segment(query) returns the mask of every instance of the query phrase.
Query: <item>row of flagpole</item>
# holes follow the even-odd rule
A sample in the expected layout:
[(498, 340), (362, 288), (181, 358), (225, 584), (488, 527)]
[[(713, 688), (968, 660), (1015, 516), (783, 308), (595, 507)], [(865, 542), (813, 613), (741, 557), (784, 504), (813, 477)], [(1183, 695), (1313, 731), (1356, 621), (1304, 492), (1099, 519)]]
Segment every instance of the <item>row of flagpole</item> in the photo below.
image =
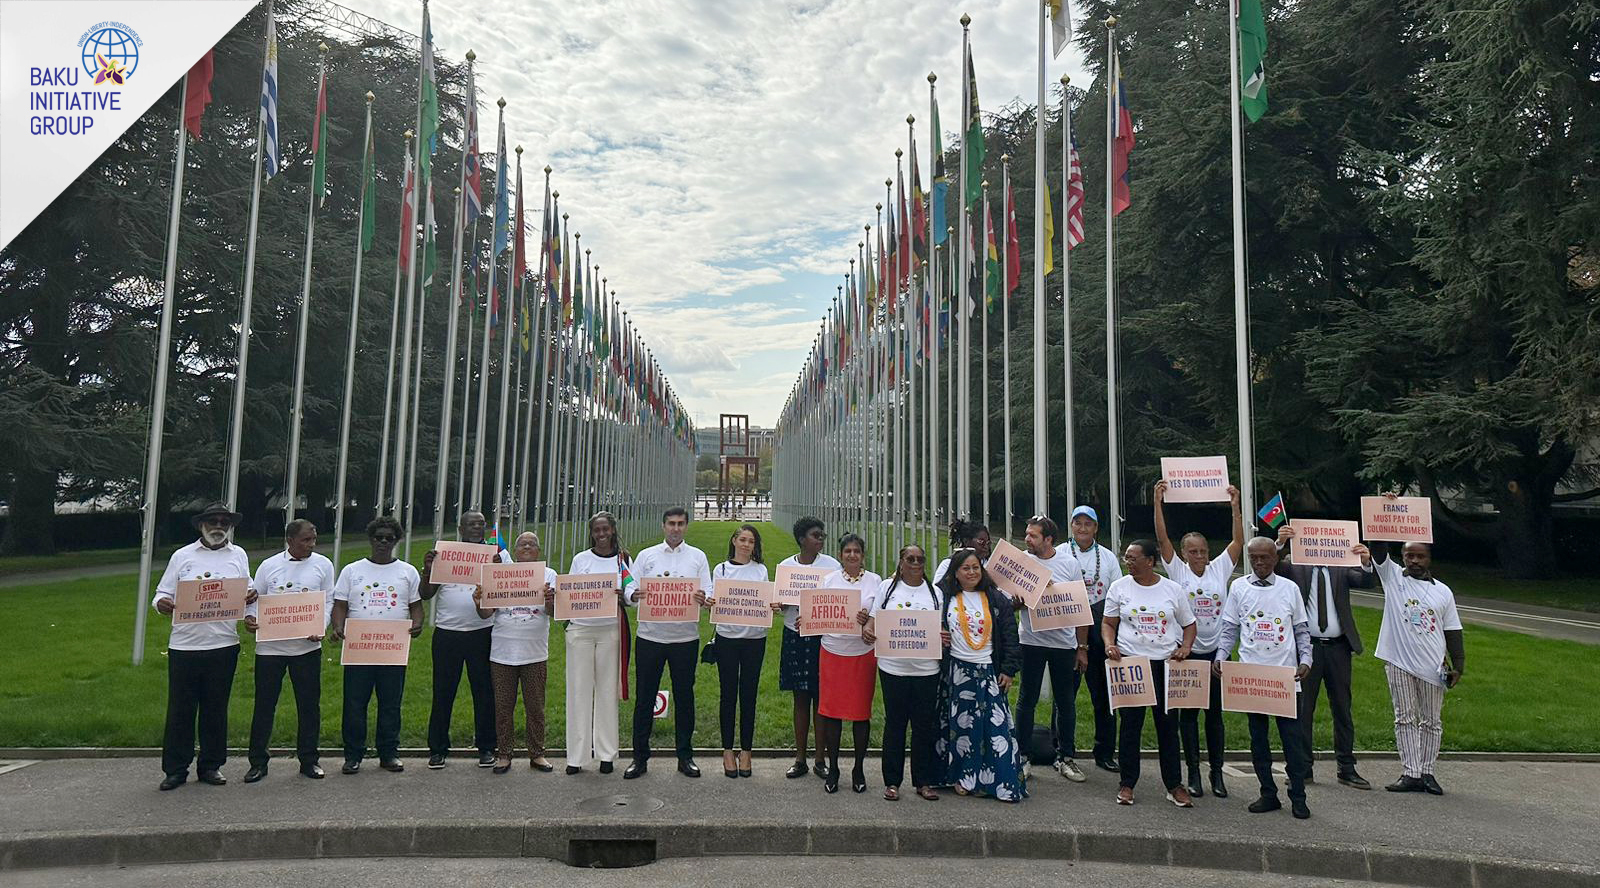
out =
[[(477, 331), (468, 327), (459, 446), (453, 448), (456, 356), (463, 282), (472, 280), (470, 325), (477, 321), (478, 219), (482, 211), (474, 55), (469, 51), (460, 183), (454, 190), (453, 246), (434, 486), (433, 538), (444, 537), (452, 450), (460, 454), (455, 506), (486, 511), (496, 541), (508, 546), (513, 530), (540, 529), (547, 558), (569, 557), (587, 544), (582, 524), (592, 512), (608, 508), (627, 527), (640, 528), (657, 510), (692, 497), (694, 429), (661, 369), (592, 259), (570, 228), (545, 166), (545, 201), (538, 273), (527, 265), (520, 146), (516, 150), (516, 213), (508, 212), (512, 173), (506, 148), (505, 99), (499, 100), (498, 163), (489, 270), (489, 308), (484, 312), (470, 486), (466, 469), (472, 339)], [(439, 291), (432, 170), (440, 123), (429, 12), (424, 0), (416, 127), (405, 133), (405, 166), (374, 512), (395, 514), (408, 530), (404, 557), (408, 558), (417, 480), (425, 367), (439, 360), (424, 343), (429, 296)], [(132, 662), (142, 663), (155, 536), (186, 157), (186, 131), (198, 138), (214, 64), (210, 51), (183, 79), (143, 502), (143, 533)], [(278, 148), (278, 32), (269, 0), (241, 316), (239, 351), (223, 496), (231, 508), (238, 494), (256, 240), (262, 184), (282, 171)], [(297, 515), (312, 264), (318, 211), (327, 196), (327, 45), (322, 45), (311, 144), (313, 163), (299, 309), (284, 507), (285, 521)], [(342, 534), (351, 500), (347, 489), (364, 254), (372, 247), (376, 218), (376, 141), (372, 123), (373, 93), (366, 98), (361, 201), (344, 371), (334, 511), (334, 562), (341, 563)], [(486, 453), (490, 385), (495, 371), (500, 377), (495, 451)], [(483, 483), (490, 458), (496, 469), (486, 510)], [(490, 357), (500, 331), (498, 372)]]
[[(885, 250), (880, 203), (878, 256), (874, 258), (870, 224), (778, 422), (773, 500), (775, 521), (813, 514), (844, 530), (867, 528), (870, 562), (892, 568), (894, 551), (907, 541), (933, 551), (946, 521), (964, 515), (988, 525), (997, 517), (1007, 534), (1015, 530), (1011, 457), (1010, 296), (1019, 283), (1020, 261), (1008, 156), (1001, 156), (1001, 237), (995, 238), (970, 38), (970, 17), (962, 15), (962, 116), (956, 229), (944, 229), (945, 174), (934, 74), (930, 73), (930, 163), (935, 183), (925, 202), (918, 183), (913, 117), (909, 119), (914, 206), (889, 200), (889, 221), (927, 216), (910, 263), (892, 235)], [(1065, 222), (1061, 233), (1062, 369), (1065, 413), (1060, 448), (1050, 447), (1046, 374), (1046, 279), (1054, 270), (1054, 229), (1045, 151), (1046, 23), (1050, 23), (1056, 57), (1069, 41), (1071, 26), (1067, 0), (1042, 0), (1039, 8), (1034, 190), (1032, 425), (1032, 509), (1036, 515), (1049, 511), (1052, 465), (1060, 465), (1062, 498), (1069, 508), (1078, 505), (1070, 275), (1071, 250), (1084, 242), (1085, 185), (1072, 127), (1069, 77), (1062, 76), (1060, 170)], [(1232, 137), (1235, 341), (1241, 495), (1246, 514), (1255, 514), (1253, 421), (1251, 413), (1241, 116), (1257, 119), (1265, 109), (1265, 31), (1258, 0), (1244, 0), (1229, 9)], [(1105, 301), (1108, 498), (1102, 521), (1113, 549), (1120, 549), (1124, 521), (1114, 218), (1131, 205), (1127, 163), (1136, 138), (1118, 58), (1116, 18), (1107, 18)], [(994, 465), (990, 455), (988, 313), (996, 300), (1001, 306), (1001, 501), (999, 515), (991, 516)], [(921, 375), (894, 371), (912, 343)], [(982, 410), (977, 462), (973, 460), (971, 406)], [(895, 268), (881, 300), (873, 269)], [(983, 317), (974, 325), (975, 284), (983, 295)], [(974, 398), (972, 359), (983, 362)], [(903, 284), (907, 297), (896, 315), (895, 295)], [(976, 257), (979, 224), (984, 235), (982, 259)], [(981, 207), (982, 223), (972, 220), (973, 205)], [(980, 502), (972, 503), (975, 469)], [(1241, 33), (1250, 43), (1241, 54)]]

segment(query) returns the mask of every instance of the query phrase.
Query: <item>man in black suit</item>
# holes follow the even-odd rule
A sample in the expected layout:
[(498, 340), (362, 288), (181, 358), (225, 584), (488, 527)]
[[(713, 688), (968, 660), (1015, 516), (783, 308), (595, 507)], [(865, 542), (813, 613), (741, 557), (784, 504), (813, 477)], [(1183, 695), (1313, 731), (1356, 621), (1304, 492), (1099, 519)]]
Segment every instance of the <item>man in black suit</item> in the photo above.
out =
[(1313, 721), (1320, 689), (1325, 685), (1332, 713), (1338, 783), (1358, 789), (1371, 790), (1371, 784), (1356, 772), (1356, 760), (1353, 753), (1354, 731), (1351, 707), (1352, 657), (1362, 652), (1360, 635), (1352, 614), (1349, 589), (1371, 586), (1371, 575), (1358, 568), (1335, 568), (1294, 565), (1289, 559), (1289, 541), (1295, 534), (1286, 522), (1279, 531), (1277, 540), (1280, 556), (1276, 572), (1295, 582), (1306, 604), (1312, 643), (1313, 660), (1310, 672), (1301, 680), (1302, 692), (1299, 697), (1299, 720), (1306, 734), (1306, 748), (1310, 750)]

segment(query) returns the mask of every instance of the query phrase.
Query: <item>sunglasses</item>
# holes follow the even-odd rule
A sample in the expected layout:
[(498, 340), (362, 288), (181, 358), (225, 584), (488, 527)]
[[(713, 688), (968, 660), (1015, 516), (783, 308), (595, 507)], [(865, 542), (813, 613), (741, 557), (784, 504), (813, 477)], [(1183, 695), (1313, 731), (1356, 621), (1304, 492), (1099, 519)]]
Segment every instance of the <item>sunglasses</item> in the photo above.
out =
[(379, 534), (371, 537), (372, 542), (387, 542), (392, 543), (397, 541), (398, 537), (391, 534)]
[(926, 562), (926, 557), (918, 555), (908, 555), (903, 558), (908, 564), (922, 564)]

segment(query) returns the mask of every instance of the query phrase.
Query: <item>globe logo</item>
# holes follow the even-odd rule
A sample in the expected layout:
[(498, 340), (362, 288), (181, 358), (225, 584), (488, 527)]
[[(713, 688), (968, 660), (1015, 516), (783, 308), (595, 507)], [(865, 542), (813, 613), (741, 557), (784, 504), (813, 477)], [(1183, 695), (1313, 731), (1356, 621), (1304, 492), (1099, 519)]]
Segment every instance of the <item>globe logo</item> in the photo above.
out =
[[(136, 70), (139, 60), (138, 37), (121, 27), (107, 26), (93, 29), (81, 40), (81, 62), (85, 71), (92, 76), (99, 75), (108, 69), (113, 70), (124, 79), (131, 76)], [(104, 82), (103, 76), (96, 82)]]

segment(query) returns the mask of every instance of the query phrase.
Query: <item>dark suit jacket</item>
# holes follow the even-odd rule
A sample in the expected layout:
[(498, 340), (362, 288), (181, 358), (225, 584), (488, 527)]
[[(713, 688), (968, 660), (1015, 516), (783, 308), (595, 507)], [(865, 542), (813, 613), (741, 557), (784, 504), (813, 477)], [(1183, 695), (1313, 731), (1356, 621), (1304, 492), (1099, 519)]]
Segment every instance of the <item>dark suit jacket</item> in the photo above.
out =
[[(1370, 588), (1376, 576), (1360, 568), (1328, 568), (1328, 575), (1331, 580), (1331, 597), (1343, 634), (1350, 644), (1353, 653), (1360, 654), (1363, 650), (1358, 628), (1353, 618), (1349, 590), (1353, 588)], [(1289, 560), (1287, 549), (1282, 549), (1276, 572), (1292, 580), (1297, 586), (1309, 612), (1312, 606), (1310, 596), (1313, 572), (1320, 568), (1296, 565)]]

